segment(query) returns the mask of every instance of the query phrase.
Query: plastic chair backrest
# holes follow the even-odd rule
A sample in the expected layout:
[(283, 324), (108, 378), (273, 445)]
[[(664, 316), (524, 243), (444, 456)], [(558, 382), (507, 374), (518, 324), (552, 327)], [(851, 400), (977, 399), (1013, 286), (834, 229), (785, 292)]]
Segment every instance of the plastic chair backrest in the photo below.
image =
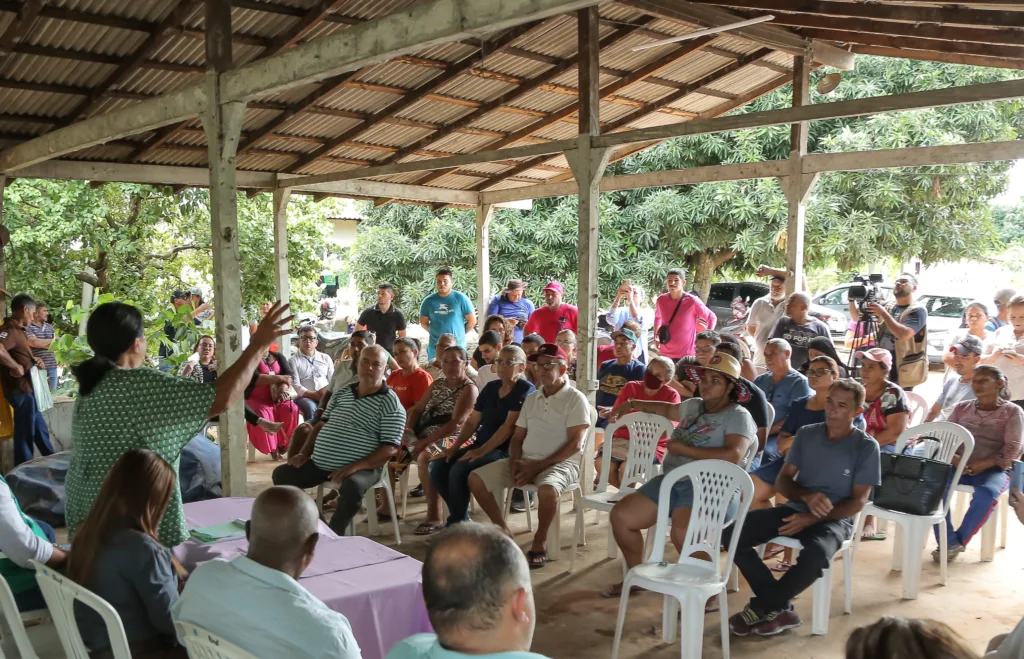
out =
[[(738, 465), (720, 460), (703, 459), (694, 461), (671, 470), (662, 480), (659, 492), (659, 502), (655, 538), (665, 538), (668, 529), (671, 488), (675, 483), (684, 478), (691, 479), (694, 495), (692, 512), (678, 563), (687, 563), (706, 567), (712, 564), (716, 574), (724, 580), (728, 579), (742, 526), (753, 496), (754, 486), (750, 476)], [(719, 559), (722, 534), (728, 522), (726, 514), (736, 493), (740, 495), (739, 508), (733, 520), (734, 528), (728, 550), (724, 573)], [(647, 563), (659, 563), (663, 561), (665, 543), (656, 542)], [(694, 558), (693, 553), (704, 552), (713, 557), (712, 561)]]
[(256, 656), (196, 625), (182, 621), (178, 621), (174, 623), (178, 631), (179, 638), (187, 650), (190, 659), (258, 659)]
[(929, 409), (928, 405), (924, 398), (919, 394), (914, 392), (905, 392), (908, 398), (910, 405), (910, 409), (908, 417), (908, 427), (913, 427), (922, 423), (926, 417)]
[(2, 639), (2, 645), (0, 645), (0, 657), (4, 656), (4, 645), (11, 649), (16, 649), (18, 654), (24, 659), (37, 659), (37, 655), (25, 629), (22, 616), (18, 609), (14, 595), (6, 579), (0, 577), (0, 613), (6, 622), (5, 627), (0, 627), (0, 631), (10, 631), (13, 642), (14, 648), (10, 648), (9, 639)]
[(114, 659), (131, 659), (131, 654), (122, 622), (116, 610), (107, 602), (95, 594), (59, 573), (35, 561), (31, 561), (37, 572), (36, 577), (55, 624), (63, 647), (69, 659), (89, 659), (89, 652), (84, 643), (79, 631), (74, 612), (74, 604), (76, 600), (97, 612), (105, 623), (110, 642), (110, 649)]
[[(948, 422), (932, 422), (921, 424), (903, 431), (897, 440), (895, 448), (897, 454), (903, 453), (908, 440), (913, 437), (931, 437), (938, 440), (937, 445), (930, 448), (926, 457), (946, 463), (951, 463), (954, 455), (963, 447), (959, 463), (954, 473), (953, 484), (958, 483), (964, 469), (972, 453), (975, 444), (973, 436), (967, 429), (957, 424)], [(949, 494), (955, 489), (951, 487), (944, 500), (942, 512), (944, 516), (948, 510), (951, 499)], [(927, 440), (932, 444), (937, 444), (932, 440)]]
[[(637, 412), (631, 412), (605, 428), (606, 456), (610, 457), (611, 441), (616, 431), (625, 426), (629, 434), (629, 444), (624, 477), (619, 490), (645, 483), (654, 475), (654, 469), (656, 450), (660, 438), (673, 432), (674, 428), (669, 420), (659, 415)], [(609, 479), (611, 460), (606, 458), (602, 463), (598, 492), (606, 492)]]

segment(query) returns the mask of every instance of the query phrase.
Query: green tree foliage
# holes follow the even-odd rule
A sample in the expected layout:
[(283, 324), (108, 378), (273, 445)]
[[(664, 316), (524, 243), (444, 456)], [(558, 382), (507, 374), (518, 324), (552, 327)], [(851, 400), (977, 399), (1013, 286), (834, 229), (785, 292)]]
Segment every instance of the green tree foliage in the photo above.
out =
[(1016, 206), (1005, 206), (999, 205), (993, 207), (993, 222), (1000, 241), (1004, 246), (1024, 246), (1024, 197)]
[[(809, 267), (854, 271), (882, 259), (921, 258), (925, 263), (978, 255), (995, 246), (996, 237), (988, 202), (1005, 187), (1006, 162), (966, 165), (831, 173), (821, 176), (813, 191), (807, 214), (806, 253)], [(602, 301), (610, 300), (623, 277), (660, 291), (666, 267), (687, 265), (693, 286), (705, 293), (717, 269), (727, 263), (731, 275), (747, 275), (758, 262), (781, 263), (785, 253), (787, 202), (777, 180), (765, 179), (611, 192), (601, 196), (600, 284)], [(453, 265), (460, 290), (475, 292), (474, 223), (471, 212), (444, 211), (434, 215), (422, 207), (387, 206), (371, 212), (352, 254), (354, 272), (361, 289), (370, 290), (378, 280), (392, 280), (404, 295), (401, 304), (407, 314), (432, 286), (432, 272), (440, 265)], [(811, 122), (809, 152), (835, 152), (1017, 139), (1024, 131), (1024, 107), (1020, 100)], [(535, 201), (534, 211), (499, 211), (491, 225), (492, 289), (512, 277), (527, 278), (534, 300), (548, 277), (564, 281), (570, 300), (574, 297), (577, 265), (576, 197)], [(611, 166), (610, 175), (788, 158), (789, 127), (779, 126), (670, 140)], [(812, 90), (811, 102), (820, 103), (1003, 80), (1016, 76), (1013, 71), (859, 56), (856, 71), (846, 72), (838, 89), (823, 97)], [(747, 104), (739, 113), (789, 107), (792, 91), (787, 87)]]

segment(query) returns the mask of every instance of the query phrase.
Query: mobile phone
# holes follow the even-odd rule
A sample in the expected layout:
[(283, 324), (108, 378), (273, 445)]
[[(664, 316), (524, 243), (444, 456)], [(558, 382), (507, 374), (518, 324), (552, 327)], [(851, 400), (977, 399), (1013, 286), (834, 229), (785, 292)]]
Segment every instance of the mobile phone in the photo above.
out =
[(1011, 465), (1010, 480), (1011, 485), (1024, 493), (1024, 462), (1018, 460), (1014, 460)]

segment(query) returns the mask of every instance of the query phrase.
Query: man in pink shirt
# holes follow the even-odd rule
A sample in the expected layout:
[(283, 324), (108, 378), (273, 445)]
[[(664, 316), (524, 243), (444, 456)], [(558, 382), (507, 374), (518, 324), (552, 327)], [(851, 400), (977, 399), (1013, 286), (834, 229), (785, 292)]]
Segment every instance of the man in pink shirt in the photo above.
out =
[(684, 269), (673, 269), (668, 272), (666, 280), (667, 292), (657, 298), (654, 325), (654, 341), (660, 355), (675, 359), (695, 354), (695, 338), (698, 332), (714, 328), (718, 320), (713, 312), (697, 297), (686, 293), (684, 289), (686, 282)]
[(562, 299), (564, 290), (562, 284), (556, 281), (551, 281), (543, 290), (546, 305), (538, 308), (532, 313), (524, 329), (524, 334), (536, 333), (543, 337), (546, 343), (554, 344), (559, 331), (569, 329), (576, 333), (578, 332), (578, 310), (576, 306), (562, 303)]

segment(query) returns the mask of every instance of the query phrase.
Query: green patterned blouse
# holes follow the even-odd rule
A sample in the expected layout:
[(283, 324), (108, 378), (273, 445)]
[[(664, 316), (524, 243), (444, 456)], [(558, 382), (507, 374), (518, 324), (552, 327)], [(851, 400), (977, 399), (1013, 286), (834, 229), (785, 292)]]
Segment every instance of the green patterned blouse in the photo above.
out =
[[(205, 425), (215, 394), (214, 383), (204, 384), (145, 368), (111, 370), (88, 396), (78, 398), (74, 406), (72, 432), (72, 454), (66, 482), (66, 517), (70, 539), (74, 536), (77, 526), (89, 513), (104, 479), (120, 456), (132, 447), (152, 450), (166, 460), (177, 474), (182, 449)], [(179, 483), (176, 477), (173, 496), (160, 525), (159, 540), (167, 547), (174, 547), (188, 538)]]

